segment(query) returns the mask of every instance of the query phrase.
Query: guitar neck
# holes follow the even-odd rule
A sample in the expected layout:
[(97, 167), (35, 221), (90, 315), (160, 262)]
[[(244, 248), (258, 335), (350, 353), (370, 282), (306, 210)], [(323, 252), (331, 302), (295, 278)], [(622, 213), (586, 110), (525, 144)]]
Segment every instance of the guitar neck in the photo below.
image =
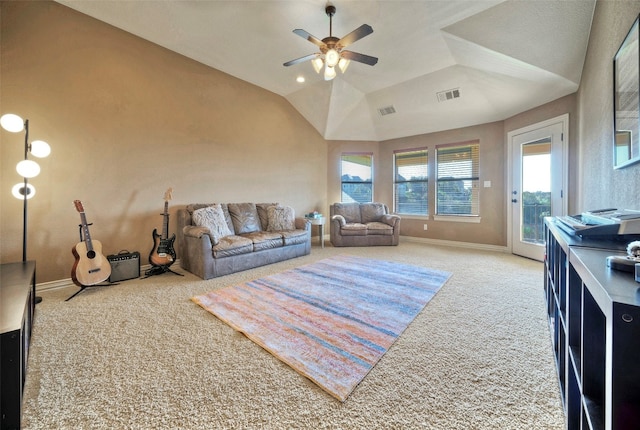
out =
[(168, 232), (169, 234), (168, 227), (169, 222), (168, 205), (168, 201), (165, 201), (164, 206), (164, 212), (163, 217), (164, 215), (163, 226), (163, 232), (162, 239), (168, 239)]
[(85, 212), (81, 212), (80, 215), (81, 219), (81, 223), (84, 239), (83, 239), (86, 245), (87, 251), (93, 251), (93, 248), (90, 234), (88, 224), (86, 220)]

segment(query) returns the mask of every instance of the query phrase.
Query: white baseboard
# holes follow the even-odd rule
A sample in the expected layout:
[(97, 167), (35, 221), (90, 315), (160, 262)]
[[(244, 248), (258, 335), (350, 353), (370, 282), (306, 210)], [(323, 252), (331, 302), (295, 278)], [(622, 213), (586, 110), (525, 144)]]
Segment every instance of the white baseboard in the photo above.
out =
[(505, 253), (509, 253), (508, 247), (504, 246), (474, 243), (455, 241), (435, 239), (406, 236), (400, 236), (401, 241), (420, 243), (427, 244), (455, 247), (469, 249), (474, 249), (491, 251)]
[[(73, 282), (71, 278), (67, 278), (59, 280), (40, 283), (36, 283), (36, 292), (50, 290), (72, 286), (76, 286)], [(152, 267), (149, 263), (140, 267), (140, 272), (141, 276), (149, 269)], [(179, 267), (179, 258), (173, 263)]]

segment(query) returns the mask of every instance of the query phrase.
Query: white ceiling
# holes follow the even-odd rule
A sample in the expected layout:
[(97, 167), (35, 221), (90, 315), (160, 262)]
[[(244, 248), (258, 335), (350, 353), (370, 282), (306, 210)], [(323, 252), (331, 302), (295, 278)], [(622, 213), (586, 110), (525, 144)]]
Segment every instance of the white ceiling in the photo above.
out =
[[(60, 3), (202, 63), (285, 97), (326, 139), (379, 141), (502, 120), (521, 112), (575, 92), (579, 85), (596, 0), (365, 0), (334, 0), (337, 11), (333, 18), (333, 35), (340, 38), (365, 23), (373, 27), (374, 32), (349, 46), (349, 50), (380, 58), (375, 66), (352, 62), (345, 74), (327, 82), (306, 62), (284, 68), (283, 63), (318, 51), (316, 46), (293, 33), (294, 29), (301, 28), (320, 39), (329, 35), (329, 19), (325, 12), (326, 0), (56, 0)], [(460, 98), (438, 103), (437, 91), (459, 88)], [(397, 113), (381, 116), (377, 109), (393, 105)], [(303, 84), (295, 82), (298, 75), (307, 78)]]

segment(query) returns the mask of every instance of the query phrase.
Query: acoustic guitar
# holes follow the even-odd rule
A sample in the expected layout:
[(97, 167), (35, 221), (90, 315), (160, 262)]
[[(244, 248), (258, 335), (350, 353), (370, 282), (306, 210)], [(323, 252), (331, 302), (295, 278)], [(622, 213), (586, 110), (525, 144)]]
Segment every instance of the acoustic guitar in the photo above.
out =
[(168, 203), (172, 196), (172, 188), (170, 188), (165, 192), (164, 199), (164, 207), (163, 220), (163, 226), (162, 235), (159, 235), (155, 228), (152, 235), (154, 243), (153, 247), (149, 256), (149, 261), (152, 266), (167, 268), (173, 264), (176, 258), (176, 254), (174, 250), (174, 242), (176, 237), (174, 233), (169, 239), (169, 232), (168, 228), (169, 222)]
[(71, 277), (74, 283), (79, 286), (89, 286), (98, 284), (108, 279), (111, 274), (111, 266), (108, 260), (102, 253), (102, 244), (96, 240), (92, 240), (90, 234), (83, 206), (80, 200), (75, 200), (74, 204), (81, 217), (81, 227), (83, 235), (83, 241), (79, 242), (72, 250), (72, 253), (76, 259), (71, 272)]

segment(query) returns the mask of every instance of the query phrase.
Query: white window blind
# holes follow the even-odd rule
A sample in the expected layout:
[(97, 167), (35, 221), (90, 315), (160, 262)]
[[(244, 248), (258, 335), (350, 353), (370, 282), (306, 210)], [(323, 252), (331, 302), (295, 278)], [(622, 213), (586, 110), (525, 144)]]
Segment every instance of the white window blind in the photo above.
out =
[(394, 212), (402, 214), (424, 215), (428, 215), (428, 152), (426, 149), (402, 150), (394, 152)]
[(479, 215), (479, 143), (475, 141), (458, 144), (442, 145), (436, 147), (437, 188), (436, 209), (438, 215)]

